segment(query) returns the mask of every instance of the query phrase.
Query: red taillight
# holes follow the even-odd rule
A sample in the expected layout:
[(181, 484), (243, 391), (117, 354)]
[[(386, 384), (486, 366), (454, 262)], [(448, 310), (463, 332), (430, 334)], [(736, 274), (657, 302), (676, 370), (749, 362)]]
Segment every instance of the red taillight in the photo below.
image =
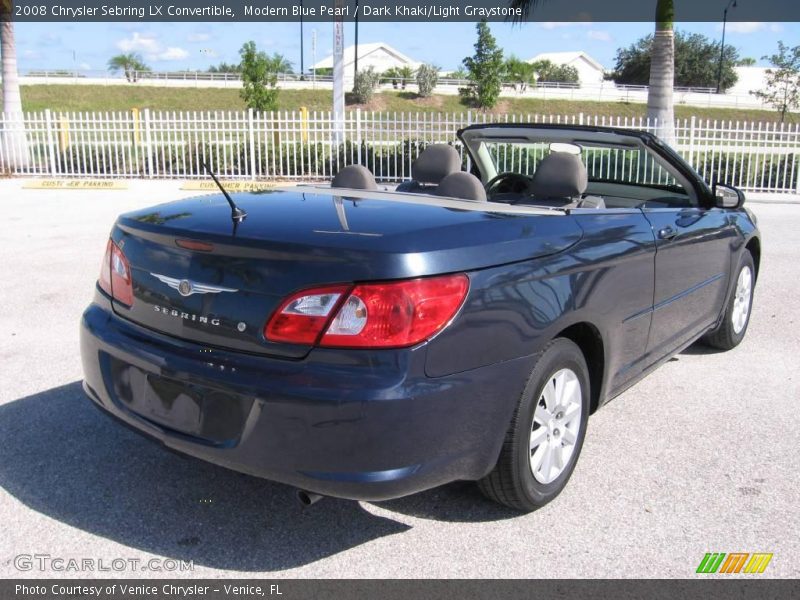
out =
[(288, 298), (274, 314), (265, 328), (265, 336), (272, 341), (319, 345), (329, 347), (374, 348), (401, 347), (411, 346), (428, 339), (447, 325), (461, 306), (468, 291), (469, 281), (465, 274), (435, 277), (393, 282), (320, 288), (302, 291)]
[(110, 238), (107, 244), (106, 249), (101, 266), (101, 270), (98, 282), (100, 287), (110, 296), (112, 296), (111, 281), (111, 254), (113, 242)]
[(129, 264), (121, 249), (110, 239), (109, 239), (104, 257), (98, 282), (101, 288), (115, 299), (129, 306), (133, 304), (133, 296), (132, 283)]
[(304, 344), (314, 344), (322, 333), (332, 314), (342, 297), (349, 290), (351, 286), (332, 286), (303, 291), (293, 295), (283, 302), (268, 323), (265, 329), (265, 335), (270, 341)]

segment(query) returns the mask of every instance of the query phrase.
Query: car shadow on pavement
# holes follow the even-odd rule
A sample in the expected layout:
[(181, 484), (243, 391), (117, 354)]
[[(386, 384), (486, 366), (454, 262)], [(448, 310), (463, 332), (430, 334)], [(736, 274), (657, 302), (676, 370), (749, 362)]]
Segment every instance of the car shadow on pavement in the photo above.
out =
[[(78, 381), (0, 405), (0, 484), (8, 493), (32, 509), (68, 525), (139, 550), (218, 569), (245, 571), (281, 570), (305, 565), (381, 537), (408, 531), (408, 525), (365, 511), (358, 502), (329, 499), (305, 511), (295, 500), (291, 487), (240, 474), (197, 460), (176, 455), (113, 422), (89, 404)], [(30, 552), (48, 552), (46, 539)]]
[(691, 345), (681, 351), (678, 356), (682, 355), (695, 356), (701, 356), (718, 354), (724, 351), (698, 342)]
[(420, 493), (394, 500), (373, 503), (387, 510), (418, 518), (442, 521), (467, 523), (496, 521), (521, 517), (523, 513), (494, 503), (482, 495), (474, 481), (459, 481)]

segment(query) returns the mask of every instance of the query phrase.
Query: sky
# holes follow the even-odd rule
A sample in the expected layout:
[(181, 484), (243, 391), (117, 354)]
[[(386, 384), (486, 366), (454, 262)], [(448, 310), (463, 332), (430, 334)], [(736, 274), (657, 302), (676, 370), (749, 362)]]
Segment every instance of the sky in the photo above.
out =
[[(296, 71), (300, 66), (300, 23), (33, 23), (19, 22), (15, 24), (20, 73), (43, 69), (60, 69), (105, 70), (109, 57), (122, 52), (139, 52), (153, 70), (202, 70), (221, 61), (238, 63), (238, 50), (245, 41), (253, 40), (261, 50), (283, 53), (293, 64)], [(584, 50), (608, 69), (613, 68), (616, 50), (653, 31), (653, 23), (585, 23), (529, 23), (519, 26), (503, 23), (489, 24), (505, 54), (527, 59), (543, 52)], [(472, 54), (475, 37), (475, 23), (361, 23), (359, 27), (359, 43), (384, 42), (415, 60), (434, 64), (445, 71), (457, 68), (464, 57)], [(792, 46), (800, 39), (800, 23), (769, 23), (729, 22), (725, 41), (740, 49), (740, 56), (755, 58), (759, 64), (767, 65), (760, 57), (776, 52), (778, 39)], [(321, 60), (332, 53), (333, 27), (331, 23), (306, 23), (304, 28), (305, 69), (313, 64), (312, 31), (316, 30), (316, 59)], [(677, 29), (704, 34), (717, 41), (721, 35), (721, 23), (679, 23)], [(353, 44), (354, 24), (346, 24), (345, 46)]]

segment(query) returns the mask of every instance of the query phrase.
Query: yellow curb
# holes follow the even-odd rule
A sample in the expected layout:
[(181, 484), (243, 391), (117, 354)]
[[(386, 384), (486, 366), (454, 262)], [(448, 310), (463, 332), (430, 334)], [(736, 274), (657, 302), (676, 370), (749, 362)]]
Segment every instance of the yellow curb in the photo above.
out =
[[(240, 192), (255, 191), (275, 188), (279, 186), (294, 185), (283, 182), (249, 181), (221, 181), (221, 183), (226, 190), (230, 192)], [(192, 191), (218, 191), (218, 188), (212, 180), (190, 180), (183, 183), (180, 188), (181, 190)]]
[(73, 179), (34, 179), (23, 182), (23, 189), (60, 189), (95, 190), (124, 190), (128, 189), (128, 184), (126, 181), (114, 180), (95, 180)]

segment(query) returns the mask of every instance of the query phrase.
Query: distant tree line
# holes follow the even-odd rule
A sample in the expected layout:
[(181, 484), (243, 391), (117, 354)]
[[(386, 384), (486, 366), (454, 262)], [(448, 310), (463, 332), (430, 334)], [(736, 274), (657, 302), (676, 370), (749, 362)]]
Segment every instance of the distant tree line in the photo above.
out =
[[(496, 106), (503, 85), (510, 85), (521, 91), (543, 82), (579, 84), (578, 70), (569, 65), (557, 65), (547, 60), (529, 62), (512, 55), (505, 59), (486, 21), (476, 23), (477, 38), (473, 55), (464, 58), (460, 67), (448, 75), (468, 83), (458, 91), (465, 103), (485, 110)], [(293, 73), (292, 63), (280, 53), (268, 54), (257, 49), (255, 42), (249, 40), (239, 51), (241, 59), (238, 64), (221, 62), (208, 68), (209, 73), (234, 73), (241, 76), (243, 83), (241, 95), (249, 107), (261, 111), (274, 110), (277, 104), (277, 80), (280, 73)], [(720, 73), (720, 44), (700, 34), (676, 31), (674, 47), (674, 82), (676, 86), (716, 88)], [(800, 46), (790, 47), (779, 41), (778, 53), (762, 57), (774, 66), (767, 70), (765, 89), (751, 92), (780, 112), (782, 121), (789, 112), (800, 109)], [(415, 70), (408, 66), (392, 68), (378, 74), (371, 66), (356, 73), (352, 97), (357, 103), (368, 104), (380, 83), (390, 83), (397, 89), (406, 89), (407, 83), (416, 83), (419, 97), (431, 96), (439, 81), (439, 69), (433, 65), (423, 63)], [(648, 35), (617, 51), (614, 70), (604, 75), (618, 84), (649, 85), (653, 35)], [(756, 61), (751, 57), (741, 58), (735, 46), (726, 45), (722, 54), (720, 88), (723, 92), (735, 85), (738, 78), (735, 68), (739, 66), (753, 66)], [(122, 72), (129, 82), (135, 82), (141, 73), (151, 70), (137, 52), (113, 56), (108, 62), (108, 69), (113, 72)], [(316, 75), (332, 75), (332, 68), (315, 69)]]
[[(716, 88), (719, 74), (720, 43), (713, 41), (701, 34), (675, 31), (674, 67), (674, 85), (682, 87), (697, 87)], [(621, 48), (617, 51), (614, 70), (605, 76), (617, 84), (637, 85), (649, 85), (653, 39), (653, 35), (647, 35), (625, 48)], [(733, 46), (726, 43), (722, 60), (722, 76), (720, 82), (720, 90), (726, 91), (735, 85), (739, 77), (734, 68), (740, 64), (739, 51)]]
[(236, 74), (241, 73), (242, 68), (240, 63), (231, 63), (221, 62), (217, 65), (213, 65), (208, 68), (206, 72), (213, 73), (218, 73), (223, 74), (227, 73), (232, 74)]
[[(277, 89), (278, 74), (293, 73), (292, 63), (284, 56), (278, 53), (268, 54), (257, 49), (255, 42), (249, 41), (244, 43), (239, 51), (240, 63), (231, 63), (221, 62), (206, 69), (210, 73), (228, 73), (240, 75), (243, 83), (240, 95), (249, 107), (259, 111), (275, 110), (277, 106)], [(114, 56), (108, 63), (110, 71), (123, 71), (128, 81), (135, 82), (137, 73), (151, 70), (137, 53)]]

